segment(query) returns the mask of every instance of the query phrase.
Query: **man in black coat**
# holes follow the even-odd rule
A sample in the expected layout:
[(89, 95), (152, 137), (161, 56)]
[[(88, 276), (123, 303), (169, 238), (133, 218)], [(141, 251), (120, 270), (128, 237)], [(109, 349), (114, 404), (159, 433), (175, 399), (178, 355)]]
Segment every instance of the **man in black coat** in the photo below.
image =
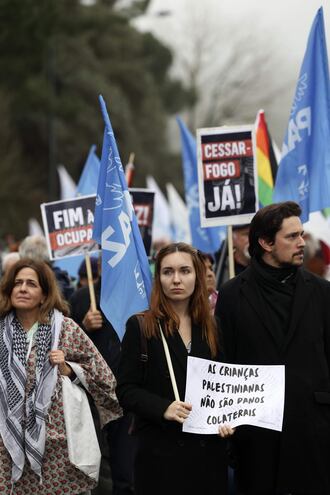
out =
[(233, 438), (237, 460), (237, 479), (240, 492), (245, 495), (323, 495), (330, 494), (330, 283), (302, 269), (304, 250), (303, 228), (300, 219), (301, 209), (296, 203), (286, 202), (267, 206), (257, 212), (250, 225), (249, 246), (251, 265), (245, 271), (225, 284), (220, 291), (215, 313), (219, 318), (224, 337), (225, 350), (228, 362), (257, 365), (285, 365), (285, 397), (283, 427), (281, 432), (250, 426), (239, 426)]

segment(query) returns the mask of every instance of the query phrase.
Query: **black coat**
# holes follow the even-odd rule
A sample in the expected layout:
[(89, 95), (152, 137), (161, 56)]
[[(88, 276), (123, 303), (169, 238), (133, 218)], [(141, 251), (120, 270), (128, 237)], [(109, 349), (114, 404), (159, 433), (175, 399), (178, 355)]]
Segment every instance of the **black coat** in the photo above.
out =
[(102, 355), (113, 372), (116, 375), (120, 357), (120, 350), (121, 344), (118, 336), (111, 324), (107, 319), (100, 308), (100, 299), (101, 281), (99, 280), (94, 285), (95, 294), (97, 309), (102, 313), (103, 324), (101, 328), (90, 332), (86, 330), (83, 324), (83, 320), (90, 307), (90, 295), (88, 287), (84, 287), (77, 290), (72, 296), (69, 302), (71, 310), (70, 314), (72, 318), (87, 334)]
[[(141, 343), (139, 323), (136, 317), (131, 317), (127, 323), (126, 331), (122, 344), (122, 356), (118, 376), (117, 396), (123, 408), (137, 414), (136, 429), (138, 440), (138, 449), (135, 470), (135, 485), (136, 493), (145, 495), (154, 494), (160, 495), (165, 494), (201, 493), (222, 495), (226, 493), (226, 485), (225, 442), (218, 435), (197, 435), (182, 432), (182, 425), (176, 422), (164, 420), (163, 414), (171, 403), (175, 400), (161, 338), (153, 338), (147, 341), (148, 357), (147, 363), (141, 362)], [(187, 359), (188, 353), (180, 336), (177, 332), (167, 339), (180, 397), (184, 401), (185, 391)], [(211, 359), (210, 350), (198, 327), (193, 326), (191, 356)]]
[(215, 314), (219, 317), (223, 334), (227, 361), (233, 363), (260, 365), (285, 365), (285, 399), (283, 429), (281, 433), (257, 427), (242, 426), (238, 428), (233, 438), (237, 450), (238, 462), (237, 471), (242, 490), (247, 493), (260, 494), (279, 492), (306, 494), (330, 494), (330, 488), (330, 283), (315, 276), (302, 269), (298, 270), (297, 279), (288, 333), (280, 340), (269, 319), (251, 268), (247, 268), (243, 273), (226, 283), (220, 291)]

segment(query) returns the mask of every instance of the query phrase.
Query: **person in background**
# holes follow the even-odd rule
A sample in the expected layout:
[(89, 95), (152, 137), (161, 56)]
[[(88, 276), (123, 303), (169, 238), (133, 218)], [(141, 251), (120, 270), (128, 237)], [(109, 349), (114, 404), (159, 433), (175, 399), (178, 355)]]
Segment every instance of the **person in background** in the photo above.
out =
[(250, 262), (249, 245), (249, 235), (250, 225), (246, 224), (242, 225), (233, 226), (233, 241), (234, 251), (235, 271), (235, 275), (237, 275), (243, 271), (248, 266)]
[(325, 278), (327, 274), (327, 266), (321, 245), (321, 242), (310, 233), (306, 231), (304, 235), (305, 244), (304, 267), (311, 272), (323, 278)]
[[(77, 289), (88, 286), (88, 280), (85, 259), (81, 262), (81, 263), (78, 270), (78, 274)], [(92, 275), (93, 279), (93, 283), (96, 283), (98, 279), (99, 275), (98, 262), (98, 258), (94, 256), (95, 257), (90, 257)]]
[[(136, 415), (135, 430), (138, 443), (134, 471), (135, 495), (177, 495), (199, 493), (219, 495), (227, 493), (226, 441), (217, 435), (201, 435), (182, 432), (182, 425), (190, 413), (192, 406), (184, 400), (188, 355), (218, 361), (223, 359), (223, 353), (215, 320), (209, 310), (204, 263), (197, 250), (184, 243), (174, 243), (161, 249), (156, 258), (154, 283), (149, 311), (141, 314), (141, 324), (137, 314), (128, 319), (122, 345), (122, 354), (118, 374), (117, 394), (122, 407)], [(175, 399), (161, 336), (162, 330), (169, 349), (180, 399)], [(232, 430), (226, 428), (220, 432), (224, 436), (231, 434)]]
[(305, 270), (303, 266), (305, 244), (303, 227), (300, 219), (301, 209), (298, 204), (289, 201), (266, 206), (258, 211), (251, 222), (249, 238), (250, 266), (239, 275), (229, 281), (220, 289), (215, 314), (219, 318), (228, 362), (249, 365), (285, 365), (285, 386), (284, 411), (282, 431), (278, 431), (246, 425), (238, 427), (232, 441), (236, 448), (236, 471), (240, 495), (326, 495), (330, 493), (330, 319), (330, 283)]
[(72, 282), (69, 275), (67, 271), (62, 270), (58, 267), (51, 263), (49, 256), (47, 244), (45, 237), (38, 235), (32, 235), (24, 238), (19, 247), (18, 251), (21, 258), (28, 258), (32, 259), (36, 261), (43, 261), (49, 264), (55, 275), (57, 282), (62, 293), (67, 302), (72, 295), (74, 290)]
[[(0, 387), (1, 393), (0, 416), (0, 463), (1, 495), (19, 494), (30, 495), (46, 495), (60, 493), (80, 494), (95, 486), (96, 482), (70, 461), (68, 443), (73, 441), (66, 427), (64, 416), (63, 376), (85, 388), (97, 406), (103, 424), (120, 417), (122, 413), (115, 394), (115, 377), (91, 341), (73, 320), (67, 317), (68, 307), (58, 288), (54, 274), (46, 263), (29, 259), (21, 259), (9, 270), (0, 285)], [(91, 432), (81, 429), (81, 438), (88, 438)], [(80, 410), (71, 412), (79, 417)]]
[[(98, 264), (98, 272), (99, 276), (97, 280), (94, 284), (94, 288), (97, 307), (97, 311), (92, 311), (90, 299), (90, 295), (88, 287), (83, 287), (75, 291), (70, 300), (71, 316), (87, 334), (102, 355), (116, 377), (120, 358), (121, 344), (118, 336), (111, 324), (105, 316), (100, 307), (101, 277), (100, 278), (101, 260), (99, 257)], [(104, 446), (103, 453), (104, 461), (109, 454), (109, 463), (111, 471), (112, 487), (112, 495), (133, 495), (133, 461), (135, 449), (135, 439), (129, 433), (129, 429), (131, 421), (131, 416), (123, 414), (124, 416), (110, 423), (100, 433), (102, 440), (100, 444)]]
[[(232, 227), (234, 258), (234, 266), (235, 276), (239, 274), (246, 269), (250, 262), (249, 247), (249, 232), (250, 224), (244, 224), (242, 225), (233, 225)], [(217, 290), (229, 279), (228, 252), (228, 247), (227, 242), (223, 242), (220, 249), (215, 253), (216, 265), (216, 270)]]
[(206, 272), (206, 282), (209, 298), (209, 302), (212, 314), (214, 314), (214, 310), (216, 305), (218, 295), (218, 291), (216, 289), (216, 279), (215, 274), (213, 269), (214, 263), (214, 259), (212, 255), (208, 253), (199, 252), (204, 264)]
[(2, 257), (2, 276), (4, 276), (6, 272), (8, 272), (13, 265), (20, 259), (20, 256), (18, 252), (11, 252), (4, 254)]
[(16, 252), (18, 249), (19, 245), (19, 241), (18, 241), (13, 233), (7, 232), (4, 236), (4, 243), (3, 250), (9, 252)]
[(152, 275), (152, 277), (154, 276), (155, 262), (158, 251), (162, 248), (166, 246), (171, 243), (171, 240), (165, 237), (161, 238), (160, 238), (155, 241), (153, 241), (151, 248), (151, 255), (149, 259), (149, 264)]

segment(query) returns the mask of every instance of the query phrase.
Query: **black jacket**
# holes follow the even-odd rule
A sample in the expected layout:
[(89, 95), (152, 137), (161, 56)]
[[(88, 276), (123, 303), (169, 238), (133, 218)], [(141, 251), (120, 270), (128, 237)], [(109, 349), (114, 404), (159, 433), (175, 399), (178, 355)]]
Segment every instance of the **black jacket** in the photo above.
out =
[(101, 282), (100, 280), (94, 285), (97, 308), (102, 313), (103, 323), (102, 327), (100, 329), (90, 332), (85, 329), (82, 322), (86, 314), (90, 308), (90, 296), (88, 287), (84, 287), (76, 291), (72, 296), (70, 300), (71, 314), (72, 319), (84, 330), (102, 355), (113, 372), (116, 375), (119, 363), (120, 355), (120, 341), (118, 336), (111, 324), (100, 309), (100, 294)]
[[(152, 338), (147, 340), (147, 349), (148, 359), (146, 363), (141, 362), (141, 343), (140, 330), (137, 318), (133, 316), (128, 320), (122, 346), (122, 355), (118, 375), (116, 394), (123, 408), (137, 414), (137, 432), (139, 443), (135, 473), (136, 493), (146, 495), (157, 493), (159, 495), (173, 493), (173, 482), (175, 486), (175, 493), (205, 493), (209, 495), (226, 493), (226, 479), (225, 442), (218, 435), (199, 435), (182, 432), (182, 425), (176, 422), (164, 420), (163, 414), (171, 403), (175, 400), (161, 338)], [(188, 353), (180, 336), (177, 331), (174, 335), (166, 338), (170, 353), (180, 398), (184, 401), (185, 391), (187, 361)], [(191, 356), (211, 359), (210, 350), (202, 335), (199, 327), (193, 326), (192, 333)], [(218, 360), (222, 359), (219, 353)]]
[(228, 362), (235, 363), (259, 365), (285, 365), (285, 400), (283, 429), (281, 433), (261, 428), (245, 426), (239, 427), (233, 437), (236, 446), (238, 458), (238, 474), (243, 492), (255, 495), (276, 492), (307, 494), (330, 494), (330, 289), (330, 283), (299, 268), (288, 331), (280, 340), (269, 319), (252, 270), (250, 266), (241, 274), (228, 282), (221, 288), (215, 312), (220, 319)]

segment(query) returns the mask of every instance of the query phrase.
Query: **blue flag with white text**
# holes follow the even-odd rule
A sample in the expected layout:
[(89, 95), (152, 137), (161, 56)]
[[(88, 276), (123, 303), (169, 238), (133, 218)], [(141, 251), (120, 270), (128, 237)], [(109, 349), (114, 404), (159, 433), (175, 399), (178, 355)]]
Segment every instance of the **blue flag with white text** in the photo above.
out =
[(330, 90), (328, 60), (324, 28), (323, 11), (322, 6), (318, 11), (313, 23), (309, 37), (307, 46), (297, 85), (292, 107), (287, 132), (283, 144), (282, 157), (279, 165), (273, 197), (274, 201), (294, 200), (302, 207), (302, 222), (308, 221), (309, 212), (318, 211), (330, 206)]
[(96, 146), (92, 144), (82, 172), (77, 186), (76, 194), (80, 196), (93, 194), (97, 193), (98, 180), (100, 167), (100, 161), (95, 152)]
[(101, 163), (95, 209), (93, 237), (101, 246), (102, 254), (101, 297), (100, 303), (102, 311), (113, 326), (120, 338), (124, 336), (126, 320), (132, 315), (148, 308), (151, 290), (151, 274), (147, 257), (135, 215), (111, 124), (103, 98), (99, 98), (105, 126)]
[(225, 227), (214, 227), (202, 228), (200, 224), (199, 196), (198, 193), (198, 179), (197, 160), (196, 141), (181, 119), (177, 116), (177, 120), (181, 133), (182, 153), (182, 157), (186, 202), (189, 214), (189, 219), (192, 241), (192, 245), (203, 252), (214, 253), (220, 248), (223, 240), (226, 236), (226, 231)]

